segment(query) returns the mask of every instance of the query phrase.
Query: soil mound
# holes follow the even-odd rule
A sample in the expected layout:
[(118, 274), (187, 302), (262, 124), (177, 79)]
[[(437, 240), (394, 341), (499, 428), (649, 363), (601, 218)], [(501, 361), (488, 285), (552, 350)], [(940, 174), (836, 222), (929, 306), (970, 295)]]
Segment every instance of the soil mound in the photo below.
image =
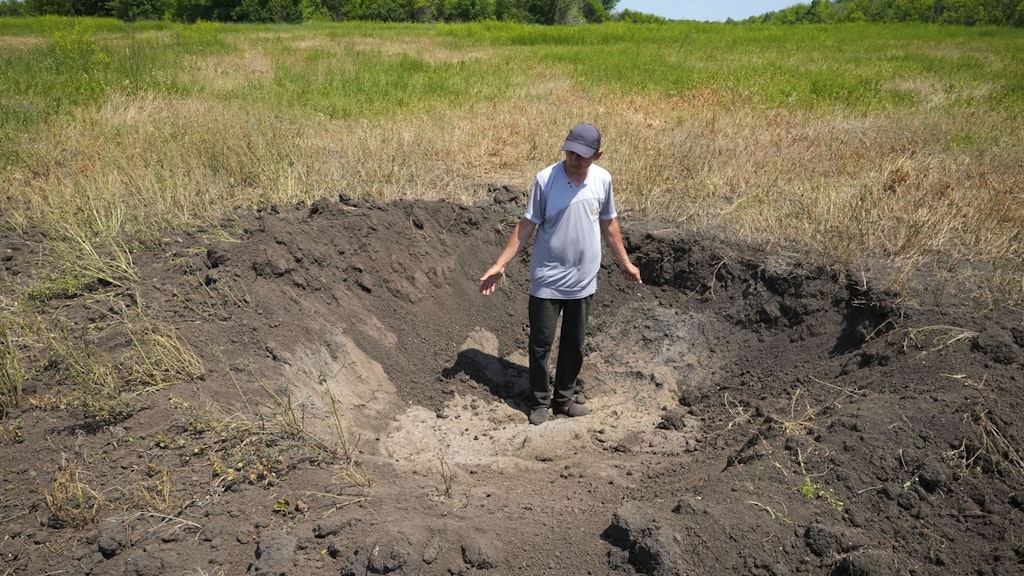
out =
[[(162, 249), (135, 256), (141, 280), (115, 292), (126, 308), (143, 307), (187, 343), (202, 365), (197, 377), (134, 397), (118, 417), (92, 423), (44, 406), (45, 381), (25, 385), (34, 401), (0, 424), (5, 495), (0, 506), (5, 574), (509, 574), (788, 575), (1019, 574), (1024, 572), (1024, 478), (1021, 373), (1024, 339), (1019, 310), (980, 313), (970, 300), (947, 297), (925, 282), (918, 293), (889, 294), (856, 275), (697, 231), (623, 218), (624, 237), (646, 283), (631, 286), (610, 265), (601, 271), (580, 395), (593, 414), (530, 427), (526, 416), (527, 253), (490, 298), (477, 294), (477, 279), (499, 253), (522, 210), (523, 192), (496, 186), (478, 206), (406, 201), (386, 204), (326, 198), (309, 206), (271, 207), (238, 216), (236, 240), (213, 242), (185, 234), (171, 236)], [(53, 306), (71, 324), (94, 326), (115, 313), (84, 297)], [(32, 256), (11, 240), (3, 264), (11, 276), (26, 269)], [(131, 346), (96, 336), (95, 346)], [(61, 505), (84, 516), (54, 514)]]

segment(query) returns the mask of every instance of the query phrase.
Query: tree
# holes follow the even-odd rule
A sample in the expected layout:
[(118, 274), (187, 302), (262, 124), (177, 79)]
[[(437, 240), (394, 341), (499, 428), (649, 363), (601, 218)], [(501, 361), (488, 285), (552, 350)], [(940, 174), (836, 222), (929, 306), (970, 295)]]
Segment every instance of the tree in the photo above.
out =
[(232, 14), (234, 20), (246, 22), (273, 23), (297, 23), (303, 21), (303, 13), (299, 2), (295, 0), (242, 0)]
[(235, 20), (234, 15), (238, 7), (238, 0), (168, 0), (167, 11), (170, 18), (184, 22), (211, 21), (229, 22)]
[(71, 0), (26, 0), (25, 5), (26, 14), (31, 15), (54, 15), (71, 16), (75, 15), (74, 7)]
[[(606, 2), (601, 0), (584, 0), (580, 2), (580, 11), (587, 22), (598, 23), (611, 20), (611, 14), (609, 10), (606, 6)], [(617, 2), (613, 2), (615, 5)]]
[(162, 18), (166, 11), (166, 7), (163, 0), (109, 0), (105, 5), (107, 15), (126, 21), (145, 20), (149, 20)]
[(490, 19), (495, 17), (496, 4), (494, 0), (452, 0), (451, 16), (450, 20), (461, 21), (477, 21)]
[(25, 4), (22, 0), (5, 0), (0, 2), (0, 17), (18, 17), (26, 15)]
[(807, 10), (804, 17), (804, 22), (821, 23), (825, 23), (833, 21), (833, 13), (831, 3), (827, 0), (812, 0), (811, 4)]
[(642, 12), (625, 9), (617, 15), (616, 19), (621, 22), (640, 24), (663, 23), (669, 22), (665, 18), (654, 15), (648, 14)]

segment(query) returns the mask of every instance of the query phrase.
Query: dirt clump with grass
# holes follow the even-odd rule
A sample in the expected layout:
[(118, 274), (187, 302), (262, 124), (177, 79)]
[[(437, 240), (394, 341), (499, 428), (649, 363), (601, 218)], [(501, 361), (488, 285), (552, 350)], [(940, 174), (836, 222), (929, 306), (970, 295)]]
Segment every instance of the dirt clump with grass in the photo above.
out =
[[(1020, 574), (1024, 568), (1024, 392), (1020, 391), (1024, 337), (1019, 310), (988, 309), (921, 276), (897, 295), (882, 289), (885, 280), (717, 236), (713, 230), (690, 231), (622, 215), (624, 239), (646, 283), (629, 284), (610, 263), (600, 273), (580, 394), (593, 414), (531, 427), (526, 421), (527, 253), (513, 264), (498, 291), (488, 298), (477, 294), (478, 277), (496, 257), (523, 208), (523, 191), (494, 186), (477, 206), (417, 201), (382, 204), (331, 198), (300, 206), (267, 208), (237, 216), (234, 239), (213, 241), (200, 234), (169, 234), (162, 248), (134, 255), (138, 279), (46, 301), (38, 317), (61, 328), (71, 344), (24, 377), (21, 402), (1, 420), (0, 574), (344, 574), (451, 575), (460, 574), (831, 575)], [(4, 238), (4, 278), (19, 283), (39, 264), (29, 244)], [(57, 384), (83, 372), (124, 375), (71, 391)]]

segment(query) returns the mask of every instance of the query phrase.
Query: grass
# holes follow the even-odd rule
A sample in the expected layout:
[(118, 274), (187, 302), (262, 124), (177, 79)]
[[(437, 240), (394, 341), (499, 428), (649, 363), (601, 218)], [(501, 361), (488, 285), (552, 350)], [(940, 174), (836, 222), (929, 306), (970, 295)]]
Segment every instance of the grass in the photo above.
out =
[(44, 490), (45, 501), (50, 512), (49, 525), (56, 527), (62, 527), (81, 528), (91, 524), (98, 514), (103, 501), (102, 497), (85, 482), (87, 474), (75, 464), (64, 461), (54, 476), (52, 484)]
[[(19, 405), (23, 397), (23, 383), (24, 377), (19, 366), (17, 353), (8, 324), (8, 319), (0, 314), (0, 420), (6, 417), (7, 413)], [(0, 430), (0, 441), (5, 436)]]
[(992, 418), (987, 410), (971, 413), (967, 418), (977, 431), (977, 454), (984, 454), (987, 469), (1001, 474), (1018, 476), (1024, 473), (1024, 459), (1014, 443), (1006, 438), (998, 425), (999, 421)]
[[(1020, 252), (1018, 190), (1021, 137), (1012, 127), (1023, 111), (1020, 59), (1013, 56), (1021, 31), (914, 27), (733, 27), (691, 24), (557, 29), (493, 24), (438, 26), (348, 24), (293, 27), (125, 25), (104, 20), (42, 18), (38, 20), (0, 20), (3, 44), (0, 122), (5, 177), (14, 183), (4, 216), (8, 229), (42, 231), (70, 249), (57, 260), (104, 249), (110, 254), (160, 242), (160, 231), (209, 224), (237, 205), (309, 201), (342, 192), (354, 197), (475, 199), (486, 182), (526, 183), (537, 168), (557, 156), (557, 140), (570, 122), (592, 120), (606, 129), (606, 163), (616, 176), (621, 204), (694, 225), (721, 225), (749, 238), (815, 246), (821, 257), (852, 266), (864, 252), (915, 262), (941, 253), (959, 259), (982, 256), (1009, 266)], [(1019, 299), (1020, 286), (1000, 286)]]
[(936, 269), (954, 279), (974, 272), (960, 263), (986, 260), (987, 295), (994, 304), (1024, 299), (1021, 277), (1020, 132), (1014, 128), (1024, 106), (1023, 65), (1014, 51), (1024, 33), (1018, 30), (859, 25), (794, 28), (683, 23), (653, 26), (545, 27), (489, 23), (452, 25), (316, 24), (300, 26), (184, 25), (45, 18), (0, 20), (0, 175), (10, 184), (0, 226), (21, 234), (43, 235), (58, 277), (76, 278), (75, 262), (93, 261), (102, 273), (130, 280), (130, 251), (159, 243), (167, 230), (211, 228), (234, 207), (309, 201), (338, 194), (386, 200), (411, 197), (472, 202), (492, 183), (527, 185), (536, 169), (558, 157), (558, 141), (568, 125), (584, 119), (598, 123), (607, 135), (605, 163), (616, 177), (619, 206), (694, 226), (713, 226), (754, 241), (802, 246), (840, 269), (866, 268), (879, 256), (906, 268), (941, 259)]
[[(781, 416), (770, 416), (774, 421), (781, 425), (786, 435), (806, 435), (815, 428), (814, 421), (820, 409), (812, 407), (807, 399), (803, 390), (798, 388), (794, 392), (790, 401), (788, 414)], [(802, 408), (798, 403), (804, 395)]]
[(90, 310), (94, 320), (84, 326), (70, 317), (68, 310), (58, 309), (60, 313), (47, 313), (41, 303), (29, 298), (38, 292), (26, 291), (19, 315), (10, 314), (0, 326), (0, 405), (6, 412), (24, 401), (22, 384), (30, 379), (37, 382), (33, 403), (39, 407), (66, 409), (78, 414), (91, 425), (108, 425), (120, 422), (131, 416), (140, 406), (142, 396), (177, 383), (192, 381), (203, 374), (204, 368), (200, 360), (183, 338), (170, 327), (154, 318), (140, 300), (124, 302), (110, 293), (94, 293), (83, 296), (83, 306)]
[(915, 349), (920, 350), (921, 356), (938, 351), (957, 342), (968, 341), (979, 333), (953, 326), (936, 325), (908, 329), (903, 348), (907, 350), (912, 342)]

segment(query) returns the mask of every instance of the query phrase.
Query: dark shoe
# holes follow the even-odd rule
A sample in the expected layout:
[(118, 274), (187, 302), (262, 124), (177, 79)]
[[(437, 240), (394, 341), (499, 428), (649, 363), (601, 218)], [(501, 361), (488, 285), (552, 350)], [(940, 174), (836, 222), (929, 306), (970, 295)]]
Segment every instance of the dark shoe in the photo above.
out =
[(575, 402), (571, 402), (561, 406), (556, 406), (552, 409), (554, 413), (571, 417), (587, 416), (592, 411), (580, 404)]
[(529, 415), (529, 422), (533, 425), (539, 425), (549, 421), (549, 414), (546, 406), (538, 406), (531, 411)]
[(583, 379), (578, 378), (575, 385), (573, 398), (576, 403), (581, 404), (585, 404), (588, 398), (585, 391), (586, 385)]

